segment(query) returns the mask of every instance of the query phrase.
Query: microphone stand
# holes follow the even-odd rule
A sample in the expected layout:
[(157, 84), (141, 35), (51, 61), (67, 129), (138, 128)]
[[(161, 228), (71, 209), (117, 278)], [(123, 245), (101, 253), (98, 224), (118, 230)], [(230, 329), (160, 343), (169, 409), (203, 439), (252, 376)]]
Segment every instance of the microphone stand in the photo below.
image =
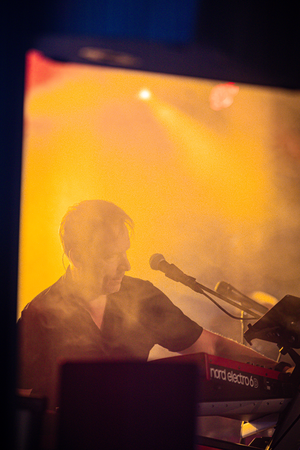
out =
[(251, 309), (257, 310), (261, 310), (262, 305), (247, 297), (242, 294), (240, 295), (241, 299), (240, 301), (229, 298), (197, 282), (196, 279), (183, 273), (182, 274), (183, 276), (174, 280), (180, 282), (190, 288), (194, 291), (201, 294), (205, 295), (204, 291), (224, 301), (233, 306), (250, 315), (254, 318), (260, 319), (261, 315)]

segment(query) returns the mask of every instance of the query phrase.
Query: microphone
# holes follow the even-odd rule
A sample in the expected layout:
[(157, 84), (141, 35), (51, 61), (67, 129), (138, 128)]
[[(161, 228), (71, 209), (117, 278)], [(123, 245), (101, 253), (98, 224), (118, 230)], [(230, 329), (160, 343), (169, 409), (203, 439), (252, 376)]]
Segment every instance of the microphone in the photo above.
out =
[[(258, 318), (260, 317), (247, 308), (241, 307), (239, 298), (239, 303), (233, 299), (231, 300), (220, 293), (225, 288), (226, 292), (235, 289), (227, 283), (223, 282), (218, 283), (214, 291), (202, 285), (195, 280), (197, 279), (186, 274), (173, 264), (168, 263), (165, 259), (163, 255), (158, 253), (152, 255), (149, 261), (150, 267), (154, 270), (158, 270), (164, 273), (166, 277), (167, 277), (177, 282), (179, 282), (187, 286), (196, 292), (204, 295), (210, 299), (217, 306), (222, 309), (222, 311), (227, 313), (224, 309), (219, 306), (211, 297), (207, 295), (204, 291), (206, 291), (210, 294), (218, 297), (230, 304), (243, 310), (248, 313), (250, 313), (253, 317)], [(256, 305), (257, 304), (253, 300), (246, 298), (251, 302)], [(239, 297), (244, 295), (240, 294)]]
[(263, 314), (265, 314), (266, 313), (268, 309), (263, 305), (257, 302), (239, 291), (229, 283), (223, 281), (219, 281), (221, 282), (218, 282), (215, 288), (216, 292), (229, 298), (238, 301), (242, 304), (251, 308)]
[(178, 267), (173, 264), (169, 264), (165, 259), (163, 255), (156, 253), (158, 254), (153, 254), (150, 258), (149, 262), (150, 266), (153, 270), (158, 270), (164, 273), (166, 277), (167, 277), (177, 282), (180, 282), (189, 286), (191, 283), (195, 281), (195, 278), (189, 276), (184, 273)]
[(224, 281), (219, 281), (221, 282), (218, 282), (215, 288), (215, 291), (219, 293), (224, 295), (228, 295), (230, 293), (234, 290), (233, 286), (232, 286), (228, 283)]

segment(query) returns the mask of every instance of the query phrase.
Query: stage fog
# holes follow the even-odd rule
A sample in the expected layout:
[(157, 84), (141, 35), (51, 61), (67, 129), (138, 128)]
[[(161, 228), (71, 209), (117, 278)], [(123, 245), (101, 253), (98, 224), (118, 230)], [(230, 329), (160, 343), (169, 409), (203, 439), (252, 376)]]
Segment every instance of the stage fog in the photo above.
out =
[[(50, 61), (35, 51), (28, 54), (25, 107), (19, 282), (19, 311), (40, 292), (56, 281), (64, 272), (67, 261), (63, 256), (58, 234), (60, 222), (69, 206), (87, 199), (105, 199), (117, 204), (133, 219), (135, 226), (128, 255), (131, 265), (130, 275), (151, 281), (190, 317), (208, 329), (236, 339), (240, 338), (240, 322), (229, 318), (206, 298), (167, 278), (160, 272), (150, 269), (149, 258), (155, 253), (162, 253), (168, 262), (175, 264), (202, 284), (213, 289), (219, 281), (226, 281), (244, 293), (262, 302), (271, 303), (287, 294), (300, 295), (300, 222), (300, 94), (283, 90), (233, 84), (228, 80), (212, 81)], [(223, 307), (237, 315), (241, 313), (220, 301)], [(152, 357), (164, 354), (159, 348), (154, 348)]]

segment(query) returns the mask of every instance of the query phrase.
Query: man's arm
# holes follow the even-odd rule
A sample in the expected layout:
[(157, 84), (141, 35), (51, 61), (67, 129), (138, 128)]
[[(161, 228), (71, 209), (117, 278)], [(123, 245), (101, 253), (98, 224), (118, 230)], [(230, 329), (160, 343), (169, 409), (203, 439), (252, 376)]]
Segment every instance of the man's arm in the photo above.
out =
[(263, 366), (267, 368), (274, 368), (278, 362), (264, 356), (248, 347), (237, 342), (204, 329), (200, 336), (193, 345), (178, 353), (185, 354), (198, 353), (203, 352), (208, 354), (225, 358), (245, 363), (250, 363)]

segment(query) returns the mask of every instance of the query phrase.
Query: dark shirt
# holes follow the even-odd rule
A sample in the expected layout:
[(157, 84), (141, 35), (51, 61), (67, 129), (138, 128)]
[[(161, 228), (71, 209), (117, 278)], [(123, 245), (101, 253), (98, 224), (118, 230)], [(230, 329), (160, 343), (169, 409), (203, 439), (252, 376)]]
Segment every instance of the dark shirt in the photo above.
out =
[(41, 293), (25, 307), (18, 322), (19, 332), (20, 364), (19, 372), (20, 376), (19, 388), (32, 389), (32, 395), (46, 396), (53, 399), (57, 385), (59, 363), (65, 360), (97, 359), (112, 360), (137, 359), (146, 361), (152, 347), (156, 344), (175, 352), (188, 348), (196, 341), (202, 332), (202, 328), (190, 319), (159, 290), (149, 282), (130, 277), (124, 277), (120, 291), (108, 296), (100, 330), (95, 324), (83, 301), (74, 290), (68, 271), (56, 283)]

